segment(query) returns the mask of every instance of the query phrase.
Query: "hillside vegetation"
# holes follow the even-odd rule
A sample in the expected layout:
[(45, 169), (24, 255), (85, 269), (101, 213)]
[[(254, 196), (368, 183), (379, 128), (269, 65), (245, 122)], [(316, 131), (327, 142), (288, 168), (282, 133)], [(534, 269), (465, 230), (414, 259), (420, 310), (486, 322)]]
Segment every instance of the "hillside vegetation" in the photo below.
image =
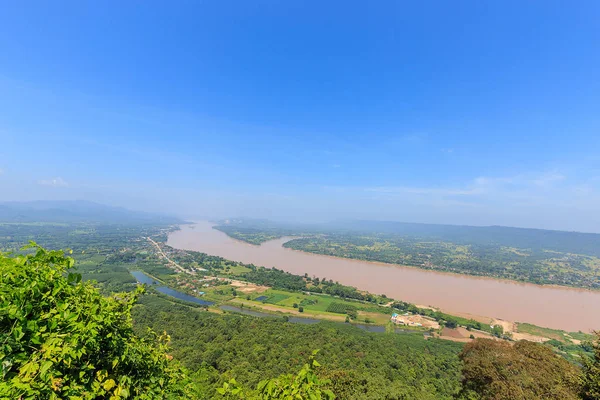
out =
[(142, 334), (147, 327), (157, 330), (167, 326), (172, 339), (172, 354), (190, 370), (197, 371), (208, 385), (219, 387), (231, 377), (235, 377), (238, 382), (251, 387), (266, 377), (270, 378), (299, 368), (313, 349), (319, 349), (319, 359), (323, 365), (322, 378), (331, 380), (327, 386), (341, 399), (451, 399), (460, 390), (460, 371), (461, 365), (458, 355), (462, 348), (462, 344), (436, 339), (425, 340), (422, 334), (383, 334), (371, 333), (343, 324), (323, 322), (315, 325), (293, 324), (281, 318), (260, 318), (230, 314), (222, 315), (198, 311), (179, 305), (175, 306), (162, 299), (146, 297), (132, 310), (137, 329)]

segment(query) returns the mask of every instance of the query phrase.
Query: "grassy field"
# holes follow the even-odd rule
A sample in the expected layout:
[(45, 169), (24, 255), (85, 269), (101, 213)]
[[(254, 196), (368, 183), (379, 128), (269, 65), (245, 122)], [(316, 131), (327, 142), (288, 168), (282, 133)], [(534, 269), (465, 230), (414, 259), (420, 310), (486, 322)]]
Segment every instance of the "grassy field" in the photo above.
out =
[(277, 293), (269, 296), (268, 297), (266, 300), (263, 301), (266, 303), (273, 304), (277, 304), (289, 298), (290, 296), (287, 295), (282, 293)]
[(565, 331), (548, 328), (541, 327), (534, 325), (526, 323), (518, 323), (517, 328), (518, 332), (527, 333), (535, 335), (549, 338), (557, 340), (563, 342), (568, 342), (572, 339), (585, 341), (586, 340), (590, 340), (594, 337), (590, 334), (579, 332), (565, 332)]
[(205, 295), (201, 297), (202, 299), (215, 302), (225, 302), (230, 300), (234, 298), (233, 292), (232, 291), (232, 287), (229, 285), (218, 285), (220, 286), (215, 286), (199, 289), (205, 292)]
[(250, 269), (242, 265), (236, 265), (232, 266), (227, 264), (228, 263), (222, 263), (224, 268), (223, 270), (223, 274), (228, 275), (240, 275), (246, 273), (250, 271)]
[(269, 303), (290, 307), (295, 303), (303, 306), (305, 310), (310, 310), (322, 312), (326, 312), (327, 310), (333, 302), (341, 304), (350, 307), (361, 308), (361, 306), (366, 310), (372, 311), (373, 308), (377, 309), (378, 306), (368, 305), (361, 302), (344, 300), (329, 295), (317, 294), (307, 294), (294, 292), (290, 292), (279, 290), (270, 289), (259, 295), (269, 296), (269, 297), (277, 295), (285, 297), (279, 301), (274, 303), (270, 300)]
[[(391, 309), (357, 301), (345, 300), (328, 295), (320, 294), (309, 294), (272, 289), (268, 289), (267, 291), (247, 296), (241, 296), (236, 302), (241, 301), (247, 305), (273, 311), (271, 306), (277, 306), (277, 311), (297, 313), (300, 306), (307, 317), (311, 316), (324, 319), (338, 320), (345, 317), (346, 313), (340, 310), (356, 310), (358, 315), (356, 322), (363, 322), (368, 321), (383, 325), (388, 322), (391, 314)], [(262, 301), (254, 300), (263, 296), (268, 298)]]

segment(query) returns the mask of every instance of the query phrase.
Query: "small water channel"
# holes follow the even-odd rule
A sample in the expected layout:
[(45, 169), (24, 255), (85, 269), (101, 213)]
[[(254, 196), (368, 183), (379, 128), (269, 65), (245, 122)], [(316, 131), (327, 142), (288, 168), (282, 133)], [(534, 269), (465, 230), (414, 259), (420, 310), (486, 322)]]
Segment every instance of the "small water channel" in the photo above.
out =
[[(155, 289), (159, 292), (177, 299), (205, 306), (209, 306), (215, 303), (208, 301), (196, 298), (196, 297), (182, 293), (178, 291), (165, 286), (156, 286)], [(160, 283), (151, 277), (140, 271), (131, 271), (131, 273), (136, 279), (140, 283), (150, 285), (160, 285)]]
[[(131, 271), (131, 273), (136, 279), (141, 284), (153, 285), (157, 291), (164, 294), (175, 298), (181, 300), (207, 306), (214, 304), (213, 302), (202, 300), (195, 297), (180, 292), (174, 289), (164, 286), (154, 286), (162, 284), (142, 271)], [(220, 309), (224, 311), (238, 313), (260, 318), (280, 318), (284, 316), (256, 311), (228, 305), (221, 305)], [(288, 316), (288, 322), (299, 324), (306, 324), (308, 325), (320, 323), (322, 321), (318, 319), (294, 317), (295, 316)], [(386, 331), (384, 326), (360, 324), (351, 324), (355, 327), (370, 332), (377, 332), (382, 333)], [(394, 333), (415, 333), (415, 331), (408, 330), (404, 330), (396, 328)]]
[[(219, 308), (225, 311), (239, 313), (261, 318), (268, 317), (273, 318), (282, 317), (286, 315), (278, 315), (260, 312), (228, 305), (224, 305)], [(385, 326), (360, 324), (351, 324), (351, 326), (370, 332), (384, 333), (386, 330)], [(304, 318), (288, 316), (288, 322), (303, 324), (315, 324), (320, 322), (323, 320), (308, 318)], [(413, 330), (405, 330), (396, 328), (394, 333), (418, 333)], [(340, 324), (345, 324), (340, 322), (334, 322)]]

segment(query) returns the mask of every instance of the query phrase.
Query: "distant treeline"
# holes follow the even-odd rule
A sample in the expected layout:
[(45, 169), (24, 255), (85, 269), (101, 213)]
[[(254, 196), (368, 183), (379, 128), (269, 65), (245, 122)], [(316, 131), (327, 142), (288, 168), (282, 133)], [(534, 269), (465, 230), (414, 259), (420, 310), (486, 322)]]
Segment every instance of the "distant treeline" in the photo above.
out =
[(535, 250), (549, 250), (565, 253), (583, 254), (593, 256), (600, 257), (600, 234), (497, 226), (483, 226), (485, 227), (433, 224), (409, 223), (386, 221), (342, 221), (320, 224), (313, 224), (309, 225), (276, 223), (263, 220), (248, 220), (232, 220), (227, 224), (222, 223), (215, 228), (227, 233), (237, 232), (242, 236), (250, 237), (254, 234), (266, 234), (270, 237), (277, 237), (294, 235), (323, 234), (335, 234), (372, 236), (378, 234), (388, 234), (423, 239), (432, 239), (468, 245), (501, 246)]
[(318, 226), (298, 226), (297, 231), (288, 226), (269, 225), (264, 221), (255, 226), (252, 222), (238, 221), (215, 227), (235, 238), (255, 244), (278, 237), (294, 235), (303, 237), (285, 243), (285, 247), (308, 252), (333, 256), (414, 266), (426, 269), (500, 278), (543, 284), (553, 284), (598, 289), (600, 284), (600, 235), (596, 234), (502, 227), (481, 227), (375, 222), (340, 223)]

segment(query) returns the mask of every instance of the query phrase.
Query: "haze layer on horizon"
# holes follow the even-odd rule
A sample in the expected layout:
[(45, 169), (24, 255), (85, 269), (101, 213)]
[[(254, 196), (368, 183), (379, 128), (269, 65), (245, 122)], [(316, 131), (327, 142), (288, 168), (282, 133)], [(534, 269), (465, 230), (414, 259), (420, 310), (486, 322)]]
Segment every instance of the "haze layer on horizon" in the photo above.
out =
[(497, 225), (600, 232), (600, 53), (596, 44), (600, 43), (600, 2), (584, 1), (567, 6), (560, 2), (528, 3), (512, 1), (495, 4), (478, 2), (413, 4), (346, 2), (216, 2), (212, 4), (147, 2), (142, 5), (112, 1), (99, 4), (77, 2), (4, 5), (0, 18), (0, 201), (83, 199), (145, 211), (169, 212), (184, 217), (210, 216), (214, 218), (238, 216), (312, 222), (339, 219), (370, 219), (470, 225)]

